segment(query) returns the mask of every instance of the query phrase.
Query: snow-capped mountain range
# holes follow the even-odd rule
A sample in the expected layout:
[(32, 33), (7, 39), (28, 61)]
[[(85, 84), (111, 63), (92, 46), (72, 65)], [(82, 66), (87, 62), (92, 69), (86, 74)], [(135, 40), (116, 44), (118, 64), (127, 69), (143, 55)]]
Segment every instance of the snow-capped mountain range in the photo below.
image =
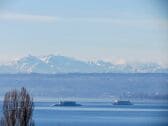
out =
[(83, 61), (68, 57), (64, 56), (56, 55), (51, 55), (39, 57), (29, 55), (29, 56), (24, 57), (19, 59), (15, 61), (13, 61), (7, 64), (1, 64), (0, 67), (0, 73), (43, 73), (47, 74), (66, 73), (168, 73), (168, 68), (164, 68), (158, 64), (154, 63), (147, 63), (127, 64), (115, 64), (108, 62), (107, 62), (100, 60), (95, 62), (91, 61), (85, 62), (87, 61)]

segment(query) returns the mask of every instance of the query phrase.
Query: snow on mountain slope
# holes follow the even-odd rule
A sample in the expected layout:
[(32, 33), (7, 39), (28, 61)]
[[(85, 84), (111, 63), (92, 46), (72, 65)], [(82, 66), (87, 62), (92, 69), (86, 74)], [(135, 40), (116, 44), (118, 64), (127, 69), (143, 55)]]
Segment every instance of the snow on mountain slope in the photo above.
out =
[(45, 63), (37, 57), (29, 55), (29, 56), (21, 58), (22, 59), (18, 60), (14, 66), (18, 71), (18, 72), (27, 73), (37, 72), (38, 73), (47, 73), (51, 72), (50, 69), (50, 67)]
[(95, 62), (87, 62), (68, 57), (64, 56), (56, 55), (51, 55), (39, 57), (29, 55), (29, 56), (24, 57), (14, 62), (12, 62), (8, 64), (4, 64), (0, 65), (0, 73), (53, 73), (51, 74), (58, 73), (168, 73), (168, 68), (164, 68), (159, 65), (155, 63), (148, 63), (124, 64), (113, 64), (109, 62), (104, 62), (106, 61), (99, 60)]

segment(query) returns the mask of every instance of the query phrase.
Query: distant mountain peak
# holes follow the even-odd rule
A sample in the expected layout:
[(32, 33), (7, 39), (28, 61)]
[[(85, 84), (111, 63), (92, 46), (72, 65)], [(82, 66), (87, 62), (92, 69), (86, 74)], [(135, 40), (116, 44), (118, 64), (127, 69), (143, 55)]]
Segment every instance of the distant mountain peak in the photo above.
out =
[(143, 63), (125, 64), (127, 63), (121, 64), (123, 63), (117, 64), (113, 64), (113, 63), (101, 60), (94, 61), (89, 61), (87, 62), (76, 59), (73, 58), (60, 55), (51, 55), (43, 56), (39, 57), (31, 55), (29, 55), (19, 59), (15, 62), (10, 62), (12, 63), (0, 65), (0, 73), (77, 73), (75, 72), (80, 73), (168, 73), (168, 68), (164, 68), (158, 64), (156, 63)]

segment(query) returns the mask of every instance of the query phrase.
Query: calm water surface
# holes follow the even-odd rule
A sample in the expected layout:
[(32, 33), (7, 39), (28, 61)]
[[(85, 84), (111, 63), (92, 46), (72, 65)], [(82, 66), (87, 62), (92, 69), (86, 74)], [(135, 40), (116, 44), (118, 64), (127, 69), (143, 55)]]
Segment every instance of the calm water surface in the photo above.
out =
[(34, 113), (34, 117), (36, 124), (36, 126), (168, 126), (168, 105), (166, 104), (135, 104), (132, 106), (114, 106), (110, 103), (103, 102), (88, 103), (87, 102), (83, 103), (82, 102), (83, 106), (79, 107), (56, 107), (50, 106), (54, 103), (48, 102), (37, 102), (36, 105)]
[[(115, 106), (113, 105), (109, 102), (82, 102), (80, 103), (84, 106), (76, 107), (53, 107), (54, 102), (36, 102), (35, 104), (35, 108), (33, 117), (35, 121), (36, 126), (168, 126), (168, 104), (156, 104), (152, 103), (148, 104), (143, 103), (139, 104), (135, 104), (131, 106)], [(2, 109), (2, 103), (1, 101), (0, 106)], [(1, 113), (2, 115), (2, 111), (1, 109)]]

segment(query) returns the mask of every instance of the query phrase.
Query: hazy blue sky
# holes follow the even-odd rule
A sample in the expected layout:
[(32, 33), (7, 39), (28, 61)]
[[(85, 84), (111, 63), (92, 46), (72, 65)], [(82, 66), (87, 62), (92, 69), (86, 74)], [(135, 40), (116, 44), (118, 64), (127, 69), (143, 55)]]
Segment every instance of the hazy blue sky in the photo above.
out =
[(168, 2), (161, 0), (1, 0), (0, 5), (0, 63), (18, 57), (28, 55), (28, 54), (37, 55), (60, 54), (86, 60), (94, 59), (102, 59), (117, 62), (115, 63), (132, 62), (157, 62), (165, 64), (168, 63), (167, 56), (168, 58), (168, 9), (167, 11)]

